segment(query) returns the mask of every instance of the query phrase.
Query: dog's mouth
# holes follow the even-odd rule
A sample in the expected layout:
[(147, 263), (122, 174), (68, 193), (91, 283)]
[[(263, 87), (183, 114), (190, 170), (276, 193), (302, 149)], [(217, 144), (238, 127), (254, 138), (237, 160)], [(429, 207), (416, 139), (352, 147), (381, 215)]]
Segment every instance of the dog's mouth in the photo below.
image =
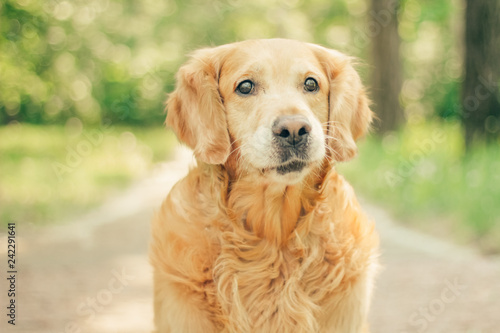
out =
[(275, 168), (278, 174), (283, 175), (293, 172), (301, 172), (307, 165), (305, 162), (296, 160), (291, 162), (283, 164)]

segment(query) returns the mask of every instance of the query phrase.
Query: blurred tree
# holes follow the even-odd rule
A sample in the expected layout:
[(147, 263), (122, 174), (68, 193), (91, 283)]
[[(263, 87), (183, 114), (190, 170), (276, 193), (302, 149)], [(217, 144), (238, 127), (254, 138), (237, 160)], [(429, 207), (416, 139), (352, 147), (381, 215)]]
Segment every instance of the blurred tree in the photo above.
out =
[(399, 52), (400, 44), (400, 38), (398, 32), (398, 21), (399, 1), (395, 0), (372, 0), (367, 31), (372, 35), (372, 63), (373, 67), (372, 80), (372, 85), (374, 105), (374, 110), (378, 117), (380, 122), (378, 130), (382, 133), (395, 130), (403, 122), (403, 115), (401, 106), (399, 100), (402, 84), (402, 76), (400, 56)]
[(475, 140), (484, 140), (488, 141), (499, 136), (500, 132), (500, 107), (498, 83), (500, 78), (500, 5), (498, 0), (466, 0), (465, 57), (465, 78), (462, 88), (463, 121), (465, 128), (465, 137), (466, 147), (470, 147)]

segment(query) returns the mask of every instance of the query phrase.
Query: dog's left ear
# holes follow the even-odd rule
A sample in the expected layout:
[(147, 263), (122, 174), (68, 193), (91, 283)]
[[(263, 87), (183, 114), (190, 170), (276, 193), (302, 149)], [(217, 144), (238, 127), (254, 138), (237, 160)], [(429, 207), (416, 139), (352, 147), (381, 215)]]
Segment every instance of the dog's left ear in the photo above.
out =
[(336, 161), (345, 161), (349, 160), (355, 156), (357, 152), (356, 140), (366, 134), (373, 118), (373, 114), (369, 107), (369, 101), (359, 76), (352, 64), (352, 58), (334, 50), (312, 45), (314, 51), (318, 59), (322, 65), (330, 81), (329, 98), (329, 102), (328, 145), (333, 149)]
[(201, 161), (210, 164), (223, 164), (229, 156), (231, 147), (224, 106), (218, 88), (218, 82), (220, 70), (226, 50), (225, 46), (214, 48), (202, 49), (193, 53), (190, 60), (180, 68), (177, 74), (177, 85), (175, 90), (169, 97), (167, 104), (167, 112), (166, 124), (173, 129), (179, 139), (193, 149), (195, 157)]

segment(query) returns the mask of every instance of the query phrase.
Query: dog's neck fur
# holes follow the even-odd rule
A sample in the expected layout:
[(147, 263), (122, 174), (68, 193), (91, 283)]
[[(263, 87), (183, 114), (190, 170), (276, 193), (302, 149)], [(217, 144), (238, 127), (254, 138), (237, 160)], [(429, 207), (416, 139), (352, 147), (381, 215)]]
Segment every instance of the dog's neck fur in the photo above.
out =
[[(212, 179), (218, 179), (220, 189), (221, 203), (224, 207), (227, 215), (238, 232), (244, 233), (246, 238), (252, 238), (256, 241), (264, 239), (277, 246), (284, 246), (296, 230), (299, 225), (308, 221), (305, 217), (312, 212), (323, 190), (326, 175), (333, 169), (327, 159), (317, 164), (301, 182), (291, 185), (272, 183), (267, 179), (256, 179), (265, 176), (245, 172), (231, 164), (230, 160), (223, 166), (211, 168)], [(301, 230), (308, 229), (308, 226), (302, 226)]]

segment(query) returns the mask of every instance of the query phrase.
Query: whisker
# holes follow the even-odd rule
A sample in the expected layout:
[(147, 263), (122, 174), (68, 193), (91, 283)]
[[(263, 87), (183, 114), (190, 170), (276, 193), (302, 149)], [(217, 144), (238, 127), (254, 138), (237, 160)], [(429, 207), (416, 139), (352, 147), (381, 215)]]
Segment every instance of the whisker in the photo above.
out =
[(340, 121), (330, 120), (331, 121), (327, 121), (320, 124), (337, 124), (341, 123)]
[(321, 123), (322, 127), (324, 127), (330, 125), (336, 126), (337, 125), (341, 124), (341, 122), (337, 121), (326, 121), (328, 122)]
[[(335, 161), (340, 160), (340, 154), (331, 147), (329, 145), (325, 145), (326, 150), (328, 150), (331, 154), (333, 156), (328, 156), (328, 153), (326, 156), (331, 158), (330, 162), (331, 162)], [(334, 157), (336, 159), (331, 159)]]
[(334, 140), (336, 142), (342, 142), (340, 141), (342, 140), (337, 137), (329, 135), (325, 135), (325, 138), (328, 139)]

